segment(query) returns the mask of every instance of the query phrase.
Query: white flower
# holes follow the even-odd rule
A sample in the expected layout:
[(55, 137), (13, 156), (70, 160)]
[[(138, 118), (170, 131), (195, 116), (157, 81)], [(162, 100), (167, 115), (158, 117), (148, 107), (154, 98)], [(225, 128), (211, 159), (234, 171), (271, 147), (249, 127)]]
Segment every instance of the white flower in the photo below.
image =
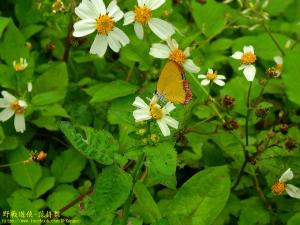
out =
[(238, 51), (236, 52), (231, 56), (232, 58), (240, 60), (242, 64), (238, 69), (241, 70), (243, 70), (243, 72), (245, 76), (248, 81), (253, 81), (256, 73), (256, 69), (254, 65), (253, 65), (256, 60), (256, 57), (254, 53), (254, 49), (253, 46), (249, 45), (251, 46), (244, 46), (243, 51), (243, 52)]
[(27, 61), (26, 59), (21, 57), (19, 60), (19, 61), (18, 63), (15, 59), (13, 62), (13, 66), (16, 72), (20, 72), (26, 69), (28, 65)]
[(32, 88), (33, 88), (32, 82), (28, 82), (27, 84), (27, 88), (28, 92), (32, 92)]
[(134, 29), (136, 34), (139, 39), (143, 39), (144, 35), (144, 30), (143, 26), (144, 26), (148, 25), (152, 32), (157, 35), (160, 39), (165, 40), (170, 37), (175, 33), (175, 30), (172, 24), (160, 19), (152, 17), (152, 11), (158, 8), (163, 4), (165, 3), (165, 0), (139, 0), (137, 1), (138, 5), (137, 7), (136, 5), (134, 11), (130, 11), (124, 14), (124, 25), (126, 25), (130, 24), (134, 22)]
[(200, 68), (194, 64), (194, 63), (191, 59), (187, 59), (190, 55), (190, 50), (188, 47), (183, 51), (179, 48), (178, 44), (175, 39), (171, 39), (169, 37), (166, 41), (168, 45), (158, 43), (152, 44), (152, 46), (149, 54), (157, 58), (164, 59), (168, 58), (171, 61), (173, 61), (180, 65), (184, 67), (184, 69), (192, 73), (196, 73), (200, 71)]
[(282, 73), (283, 64), (283, 60), (281, 56), (276, 56), (273, 58), (276, 64), (276, 68), (275, 70), (276, 76), (274, 77), (279, 77)]
[(25, 121), (24, 114), (26, 110), (27, 106), (27, 104), (24, 100), (20, 100), (15, 97), (6, 91), (2, 91), (1, 93), (3, 97), (4, 98), (0, 98), (0, 108), (5, 108), (0, 114), (0, 121), (4, 122), (11, 118), (15, 113), (14, 121), (15, 131), (23, 133), (25, 130)]
[(286, 184), (286, 182), (293, 179), (294, 175), (290, 168), (289, 168), (282, 174), (278, 181), (275, 182), (272, 187), (272, 192), (277, 195), (281, 195), (286, 191), (289, 196), (300, 199), (300, 188), (297, 187), (291, 184)]
[(138, 108), (132, 112), (136, 122), (139, 122), (148, 120), (152, 119), (156, 120), (157, 123), (161, 131), (164, 136), (169, 136), (170, 134), (170, 130), (168, 126), (172, 127), (176, 129), (178, 128), (178, 121), (171, 117), (169, 115), (170, 112), (175, 109), (175, 105), (173, 103), (169, 102), (163, 107), (161, 107), (158, 103), (157, 105), (158, 97), (155, 94), (148, 105), (144, 102), (144, 100), (139, 97), (136, 97), (134, 103), (133, 101), (133, 106), (134, 106)]
[(198, 78), (203, 79), (201, 82), (201, 85), (205, 86), (209, 84), (211, 81), (215, 83), (220, 86), (224, 86), (225, 84), (225, 82), (223, 80), (227, 78), (223, 75), (218, 75), (216, 70), (214, 73), (212, 69), (208, 69), (208, 71), (206, 75), (202, 74), (198, 75)]
[(123, 13), (117, 5), (115, 0), (111, 1), (107, 8), (105, 6), (102, 0), (83, 0), (75, 9), (75, 13), (82, 19), (74, 24), (74, 28), (73, 37), (82, 37), (97, 31), (95, 39), (91, 47), (90, 52), (92, 54), (96, 54), (101, 57), (105, 54), (108, 45), (114, 52), (119, 52), (120, 48), (128, 44), (129, 43), (129, 39), (125, 33), (119, 28), (115, 27), (115, 23), (123, 18)]

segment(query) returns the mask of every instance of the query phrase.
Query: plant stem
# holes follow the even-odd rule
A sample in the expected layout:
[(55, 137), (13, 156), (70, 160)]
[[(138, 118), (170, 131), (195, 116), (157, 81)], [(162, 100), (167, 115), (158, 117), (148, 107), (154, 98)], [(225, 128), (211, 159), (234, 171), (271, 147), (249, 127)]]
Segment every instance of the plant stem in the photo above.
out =
[(131, 200), (132, 199), (134, 186), (138, 179), (139, 173), (140, 175), (140, 170), (143, 164), (144, 158), (144, 153), (142, 153), (137, 161), (132, 174), (133, 180), (133, 185), (128, 198), (124, 205), (124, 215), (123, 220), (121, 224), (123, 225), (127, 225), (128, 220), (129, 216)]
[(95, 160), (89, 159), (89, 161), (92, 171), (96, 180), (97, 176), (98, 178), (98, 173), (96, 165), (94, 161)]
[(281, 52), (282, 56), (285, 56), (285, 53), (275, 38), (269, 29), (266, 25), (267, 24), (263, 23), (262, 24), (265, 30), (268, 34), (272, 40), (275, 44), (279, 51)]
[(127, 76), (126, 81), (130, 81), (131, 78), (136, 64), (136, 62), (134, 62), (130, 68), (130, 70), (128, 72)]
[(251, 105), (250, 98), (251, 94), (252, 82), (250, 82), (249, 89), (248, 88), (247, 103), (247, 107), (246, 122), (245, 127), (246, 143), (246, 147), (248, 147), (249, 143), (249, 120), (251, 109)]

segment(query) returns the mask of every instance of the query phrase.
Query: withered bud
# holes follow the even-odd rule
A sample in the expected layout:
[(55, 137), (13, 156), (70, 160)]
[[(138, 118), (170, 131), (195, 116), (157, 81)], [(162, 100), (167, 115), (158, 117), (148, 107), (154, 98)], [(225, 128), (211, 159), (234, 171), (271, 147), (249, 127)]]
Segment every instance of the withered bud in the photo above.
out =
[(226, 130), (234, 130), (239, 128), (239, 124), (238, 124), (237, 120), (236, 120), (233, 118), (229, 118), (228, 120), (227, 118), (223, 124), (223, 128)]
[(224, 96), (224, 97), (219, 100), (221, 101), (219, 101), (222, 106), (228, 109), (232, 109), (234, 105), (235, 99), (235, 98), (228, 95)]
[(269, 77), (273, 78), (277, 76), (276, 68), (274, 67), (270, 67), (272, 68), (268, 68), (266, 71), (266, 73)]
[(258, 108), (260, 109), (256, 109), (255, 113), (258, 118), (264, 118), (267, 114), (269, 111), (269, 109), (267, 108)]
[(86, 39), (85, 37), (74, 37), (72, 34), (71, 36), (70, 34), (69, 41), (73, 47), (77, 47), (80, 46), (85, 43)]
[(288, 127), (289, 129), (288, 124), (285, 123), (281, 123), (279, 127), (281, 133), (285, 135), (286, 134), (288, 133)]
[(34, 161), (42, 161), (46, 159), (47, 155), (47, 153), (43, 151), (38, 151), (40, 152), (32, 152), (31, 155), (31, 159)]
[(291, 137), (287, 137), (285, 144), (285, 147), (289, 150), (287, 151), (291, 151), (298, 147), (298, 144), (296, 140)]

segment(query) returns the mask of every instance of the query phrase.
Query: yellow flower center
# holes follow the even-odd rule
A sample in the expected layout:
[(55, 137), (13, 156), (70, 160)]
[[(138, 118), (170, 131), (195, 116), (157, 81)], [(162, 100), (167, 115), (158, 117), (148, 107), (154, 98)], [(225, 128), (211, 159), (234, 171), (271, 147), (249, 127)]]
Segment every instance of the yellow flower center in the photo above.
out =
[(161, 119), (163, 117), (163, 113), (161, 109), (162, 108), (157, 107), (156, 103), (151, 103), (150, 106), (150, 113), (152, 118), (156, 120)]
[(277, 64), (276, 69), (278, 71), (281, 73), (283, 68), (283, 64)]
[(281, 195), (285, 192), (286, 186), (287, 185), (283, 182), (278, 181), (274, 183), (272, 187), (272, 192), (277, 195)]
[(134, 12), (135, 14), (134, 20), (139, 23), (143, 25), (147, 24), (150, 19), (152, 15), (151, 9), (146, 6), (135, 6)]
[(170, 54), (169, 56), (169, 60), (172, 61), (176, 62), (177, 64), (182, 65), (185, 61), (186, 57), (183, 51), (179, 49), (173, 49)]
[(24, 70), (25, 70), (26, 67), (25, 67), (23, 63), (16, 63), (14, 66), (14, 68), (16, 72), (20, 72)]
[(26, 108), (25, 107), (20, 105), (19, 102), (19, 100), (16, 100), (10, 104), (10, 108), (14, 111), (16, 112), (14, 113), (20, 114), (24, 113), (26, 110)]
[(216, 79), (217, 75), (217, 71), (216, 71), (212, 73), (207, 72), (209, 73), (206, 74), (206, 78), (211, 81), (214, 81), (212, 80)]
[(251, 52), (246, 52), (242, 54), (241, 60), (242, 64), (247, 64), (245, 65), (253, 64), (256, 60), (256, 56)]
[(114, 27), (114, 22), (110, 16), (106, 15), (100, 15), (96, 20), (96, 29), (98, 32), (99, 33), (103, 35), (107, 35)]
[(62, 11), (64, 8), (64, 3), (60, 0), (58, 0), (52, 4), (52, 11), (55, 13), (59, 11)]

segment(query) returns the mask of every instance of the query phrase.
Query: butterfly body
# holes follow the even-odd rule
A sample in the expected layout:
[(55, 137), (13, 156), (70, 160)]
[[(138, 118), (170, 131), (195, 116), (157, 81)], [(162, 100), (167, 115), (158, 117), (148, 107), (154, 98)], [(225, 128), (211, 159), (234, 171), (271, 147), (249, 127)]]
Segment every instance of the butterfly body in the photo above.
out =
[(181, 66), (176, 63), (172, 61), (169, 61), (164, 67), (160, 75), (157, 85), (156, 94), (158, 98), (164, 101), (166, 100), (177, 104), (187, 104), (192, 98), (192, 93), (187, 80), (185, 76), (184, 72)]

